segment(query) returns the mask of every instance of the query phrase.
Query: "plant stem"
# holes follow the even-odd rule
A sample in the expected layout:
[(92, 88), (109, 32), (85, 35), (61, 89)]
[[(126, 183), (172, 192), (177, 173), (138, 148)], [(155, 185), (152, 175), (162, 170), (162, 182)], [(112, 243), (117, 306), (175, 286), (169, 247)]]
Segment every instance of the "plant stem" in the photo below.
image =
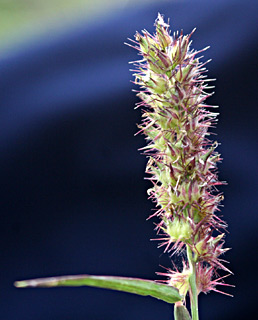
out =
[(193, 254), (191, 249), (187, 244), (187, 254), (189, 265), (191, 272), (190, 279), (189, 277), (190, 289), (190, 296), (191, 310), (192, 320), (199, 320), (198, 309), (198, 296), (196, 284), (196, 263), (194, 259), (193, 258)]

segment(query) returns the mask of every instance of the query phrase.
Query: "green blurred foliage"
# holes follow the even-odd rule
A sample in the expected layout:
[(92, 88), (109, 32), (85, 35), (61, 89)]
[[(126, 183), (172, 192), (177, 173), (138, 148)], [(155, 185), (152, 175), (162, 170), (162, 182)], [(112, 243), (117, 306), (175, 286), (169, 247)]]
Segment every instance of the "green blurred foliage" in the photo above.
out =
[[(114, 11), (139, 1), (140, 0), (0, 0), (0, 50), (4, 49), (14, 44), (18, 44), (26, 38), (40, 34), (42, 32), (66, 27), (74, 23), (79, 19), (87, 19), (89, 20)], [(140, 3), (149, 2), (153, 0), (141, 0)]]

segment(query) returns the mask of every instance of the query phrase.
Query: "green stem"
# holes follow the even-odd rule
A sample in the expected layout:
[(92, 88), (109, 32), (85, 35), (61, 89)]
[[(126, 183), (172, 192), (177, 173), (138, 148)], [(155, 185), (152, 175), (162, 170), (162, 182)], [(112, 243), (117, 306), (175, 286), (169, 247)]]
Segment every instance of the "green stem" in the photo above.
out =
[(198, 294), (196, 284), (196, 263), (193, 258), (193, 253), (190, 247), (187, 244), (187, 254), (189, 265), (191, 272), (190, 279), (189, 277), (190, 289), (190, 296), (191, 310), (192, 320), (199, 320), (198, 309)]

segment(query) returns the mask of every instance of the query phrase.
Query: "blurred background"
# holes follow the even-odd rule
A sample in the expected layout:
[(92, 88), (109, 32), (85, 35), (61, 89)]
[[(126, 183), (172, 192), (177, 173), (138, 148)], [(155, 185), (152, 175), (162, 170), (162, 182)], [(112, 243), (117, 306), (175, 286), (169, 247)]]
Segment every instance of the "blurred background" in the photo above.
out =
[(148, 240), (155, 237), (154, 220), (145, 222), (153, 207), (145, 193), (150, 184), (143, 180), (146, 160), (137, 150), (145, 144), (143, 136), (134, 137), (141, 114), (140, 110), (134, 110), (134, 104), (138, 101), (133, 92), (132, 76), (127, 62), (138, 59), (137, 52), (122, 44), (138, 30), (146, 29), (152, 33), (158, 11), (170, 18), (171, 30), (183, 29), (185, 34), (197, 27), (193, 40), (193, 48), (198, 49), (211, 45), (203, 60), (213, 58), (208, 66), (210, 78), (216, 78), (216, 94), (207, 102), (221, 106), (216, 138), (220, 142), (219, 151), (224, 159), (219, 168), (221, 180), (226, 180), (229, 184), (219, 189), (225, 193), (222, 214), (229, 225), (226, 245), (232, 248), (224, 258), (230, 261), (229, 268), (236, 274), (227, 280), (237, 288), (224, 290), (235, 295), (233, 299), (216, 293), (200, 296), (200, 319), (218, 320), (255, 319), (253, 312), (256, 297), (257, 207), (258, 174), (257, 169), (257, 3), (250, 0), (191, 0), (170, 1), (126, 0), (51, 0), (0, 0), (0, 180), (1, 195), (0, 229), (0, 320), (85, 320), (172, 319), (172, 306), (150, 298), (92, 288), (17, 289), (12, 285), (15, 280), (70, 274), (98, 274), (128, 276), (157, 279), (155, 272), (164, 270), (159, 266), (172, 267), (171, 258), (157, 249), (157, 242)]

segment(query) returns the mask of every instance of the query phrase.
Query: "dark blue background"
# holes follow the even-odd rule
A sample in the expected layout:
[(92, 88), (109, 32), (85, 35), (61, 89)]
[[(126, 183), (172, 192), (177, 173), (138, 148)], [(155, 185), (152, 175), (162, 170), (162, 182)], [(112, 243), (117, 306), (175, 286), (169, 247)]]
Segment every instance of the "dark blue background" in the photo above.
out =
[(226, 240), (227, 246), (233, 248), (226, 256), (235, 275), (227, 281), (236, 284), (236, 288), (227, 290), (235, 295), (234, 299), (214, 293), (200, 296), (200, 319), (218, 320), (252, 319), (252, 309), (257, 293), (256, 267), (257, 239), (257, 104), (257, 73), (255, 69), (257, 60), (257, 7), (254, 1), (162, 1), (158, 4), (125, 9), (94, 23), (78, 22), (78, 26), (59, 34), (47, 34), (2, 57), (0, 61), (0, 176), (1, 180), (0, 320), (56, 320), (109, 319), (168, 320), (172, 318), (172, 310), (169, 305), (153, 299), (93, 288), (17, 289), (13, 287), (13, 281), (29, 278), (81, 273), (129, 276), (156, 279), (155, 271), (162, 271), (160, 264), (171, 267), (170, 259), (148, 239), (155, 237), (153, 221), (145, 221), (153, 207), (146, 197), (147, 182), (143, 180), (146, 160), (136, 149), (145, 144), (143, 136), (133, 136), (137, 129), (135, 123), (140, 122), (140, 111), (133, 111), (135, 99), (128, 62), (137, 59), (137, 53), (123, 44), (127, 37), (133, 37), (136, 30), (146, 29), (153, 32), (153, 23), (159, 11), (170, 18), (172, 30), (184, 29), (187, 34), (196, 26), (193, 47), (199, 49), (211, 45), (204, 57), (214, 59), (209, 65), (209, 78), (216, 78), (216, 94), (209, 100), (209, 104), (220, 104), (220, 114), (217, 130), (219, 149), (224, 159), (220, 167), (220, 179), (228, 181), (229, 185), (220, 189), (225, 192), (223, 214), (230, 232)]

